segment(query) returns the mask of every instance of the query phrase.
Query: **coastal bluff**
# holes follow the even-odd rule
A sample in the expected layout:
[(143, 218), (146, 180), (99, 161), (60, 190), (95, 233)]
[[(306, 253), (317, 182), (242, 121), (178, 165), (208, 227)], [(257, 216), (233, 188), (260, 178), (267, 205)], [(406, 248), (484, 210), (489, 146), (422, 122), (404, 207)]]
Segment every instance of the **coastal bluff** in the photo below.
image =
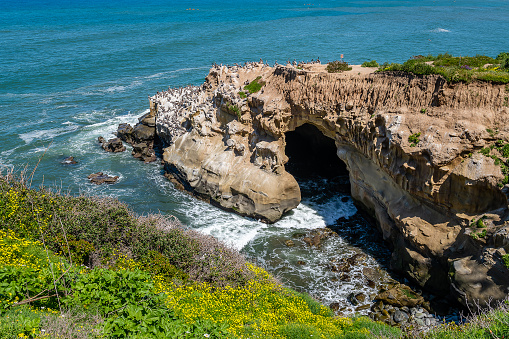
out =
[[(155, 131), (163, 146), (163, 159), (168, 177), (179, 187), (217, 206), (272, 223), (299, 204), (301, 197), (298, 183), (285, 167), (288, 161), (287, 134), (292, 132), (315, 141), (316, 132), (334, 141), (337, 151), (328, 155), (343, 160), (349, 175), (352, 196), (365, 210), (376, 218), (378, 228), (392, 247), (391, 265), (422, 287), (438, 294), (450, 295), (464, 304), (506, 298), (509, 286), (509, 257), (508, 184), (499, 159), (505, 160), (503, 152), (497, 153), (497, 147), (509, 143), (509, 112), (506, 86), (482, 82), (451, 84), (439, 75), (422, 76), (381, 72), (355, 67), (351, 72), (327, 73), (325, 65), (311, 64), (297, 68), (290, 65), (270, 67), (260, 63), (251, 63), (244, 66), (214, 66), (201, 86), (170, 89), (150, 97), (150, 112), (145, 119), (155, 118)], [(321, 144), (311, 142), (301, 153), (317, 154)]]

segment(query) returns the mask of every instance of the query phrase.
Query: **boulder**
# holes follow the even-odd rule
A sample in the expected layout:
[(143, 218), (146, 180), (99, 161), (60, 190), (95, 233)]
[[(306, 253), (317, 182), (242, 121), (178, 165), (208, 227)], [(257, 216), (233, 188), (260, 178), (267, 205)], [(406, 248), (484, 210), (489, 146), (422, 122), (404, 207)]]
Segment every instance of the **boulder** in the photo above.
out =
[(92, 183), (99, 185), (104, 183), (109, 184), (115, 184), (119, 177), (117, 176), (110, 176), (102, 172), (98, 172), (89, 175), (88, 178)]
[(104, 150), (115, 153), (120, 152), (124, 152), (126, 149), (122, 142), (123, 141), (119, 138), (113, 138), (106, 141), (103, 137), (99, 137), (98, 140)]
[(380, 292), (375, 298), (375, 299), (383, 302), (383, 304), (388, 304), (393, 306), (402, 307), (404, 306), (409, 307), (414, 307), (423, 303), (424, 302), (424, 298), (416, 293), (409, 287), (405, 285), (401, 284), (397, 284), (397, 285), (387, 290)]

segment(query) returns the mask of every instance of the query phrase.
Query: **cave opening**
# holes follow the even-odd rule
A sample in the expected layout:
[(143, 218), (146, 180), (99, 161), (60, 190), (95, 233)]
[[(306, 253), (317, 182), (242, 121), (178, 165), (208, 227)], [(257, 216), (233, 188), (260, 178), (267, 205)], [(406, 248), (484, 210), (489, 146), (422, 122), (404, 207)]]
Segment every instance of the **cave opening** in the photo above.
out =
[(301, 185), (303, 182), (327, 180), (327, 189), (332, 192), (338, 193), (350, 194), (350, 186), (348, 169), (346, 165), (337, 155), (337, 149), (334, 140), (324, 135), (316, 126), (309, 124), (305, 124), (298, 127), (294, 130), (286, 133), (286, 146), (285, 153), (289, 159), (285, 167), (288, 172), (293, 175), (301, 187), (303, 197), (305, 197), (307, 192)]

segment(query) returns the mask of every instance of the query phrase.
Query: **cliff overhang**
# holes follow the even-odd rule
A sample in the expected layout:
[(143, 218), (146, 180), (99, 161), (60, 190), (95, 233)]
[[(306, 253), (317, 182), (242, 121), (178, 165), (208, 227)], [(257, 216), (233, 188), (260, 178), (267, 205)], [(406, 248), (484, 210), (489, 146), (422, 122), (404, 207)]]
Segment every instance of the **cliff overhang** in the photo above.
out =
[[(291, 66), (270, 67), (254, 63), (243, 67), (214, 66), (202, 86), (171, 89), (151, 97), (151, 115), (155, 116), (157, 134), (165, 144), (163, 157), (169, 177), (183, 188), (220, 207), (272, 223), (300, 203), (300, 189), (294, 177), (286, 171), (286, 134), (306, 124), (314, 126), (325, 136), (335, 141), (337, 155), (346, 165), (350, 178), (352, 196), (376, 217), (382, 235), (394, 246), (392, 265), (422, 286), (444, 294), (451, 293), (461, 302), (505, 298), (509, 285), (509, 271), (504, 264), (509, 238), (506, 187), (499, 187), (505, 178), (498, 160), (480, 151), (500, 140), (509, 141), (508, 119), (509, 110), (504, 104), (505, 87), (482, 82), (449, 84), (440, 76), (420, 76), (351, 71), (339, 74), (328, 74), (320, 64), (298, 69)], [(258, 92), (249, 93), (253, 81), (262, 85)], [(484, 227), (478, 228), (480, 218)]]

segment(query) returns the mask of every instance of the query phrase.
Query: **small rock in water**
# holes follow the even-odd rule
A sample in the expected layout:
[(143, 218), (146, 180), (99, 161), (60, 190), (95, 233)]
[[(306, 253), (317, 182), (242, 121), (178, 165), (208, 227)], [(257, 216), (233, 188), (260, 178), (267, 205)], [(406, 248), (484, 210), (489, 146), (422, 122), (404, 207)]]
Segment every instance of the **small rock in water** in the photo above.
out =
[(347, 299), (353, 306), (357, 306), (359, 303), (359, 302), (356, 297), (354, 293), (353, 292), (348, 295)]
[(375, 282), (374, 282), (371, 280), (367, 279), (367, 286), (371, 288), (375, 288), (376, 286)]
[(77, 162), (74, 158), (73, 156), (68, 156), (70, 157), (66, 157), (61, 163), (66, 165), (71, 164), (77, 164)]
[(296, 264), (300, 265), (304, 265), (307, 263), (301, 260), (300, 260), (296, 262), (298, 263)]
[(295, 244), (292, 240), (289, 240), (285, 241), (285, 245), (288, 247), (292, 247), (296, 245)]
[(112, 184), (113, 184), (117, 181), (119, 177), (117, 176), (110, 176), (102, 172), (98, 172), (89, 175), (88, 178), (91, 182), (96, 184), (99, 185), (103, 183)]

